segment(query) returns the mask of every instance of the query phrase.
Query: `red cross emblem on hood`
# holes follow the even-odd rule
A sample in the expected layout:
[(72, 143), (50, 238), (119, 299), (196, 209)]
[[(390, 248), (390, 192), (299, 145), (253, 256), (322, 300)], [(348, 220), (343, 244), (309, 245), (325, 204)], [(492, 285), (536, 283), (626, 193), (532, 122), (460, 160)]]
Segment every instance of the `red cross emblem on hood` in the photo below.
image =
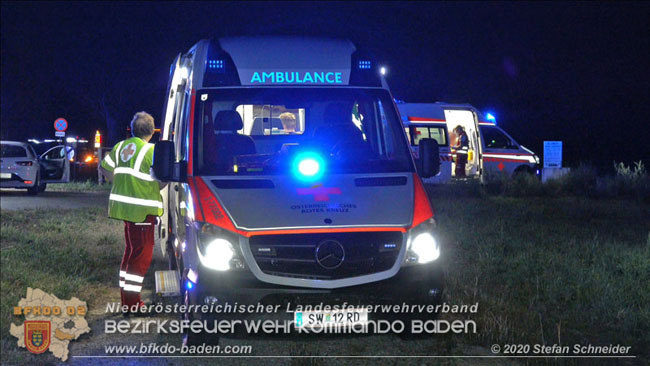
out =
[(318, 184), (309, 188), (298, 188), (296, 192), (300, 195), (313, 195), (315, 201), (329, 201), (330, 199), (329, 195), (337, 194), (341, 194), (340, 188), (336, 187), (325, 187), (321, 184)]

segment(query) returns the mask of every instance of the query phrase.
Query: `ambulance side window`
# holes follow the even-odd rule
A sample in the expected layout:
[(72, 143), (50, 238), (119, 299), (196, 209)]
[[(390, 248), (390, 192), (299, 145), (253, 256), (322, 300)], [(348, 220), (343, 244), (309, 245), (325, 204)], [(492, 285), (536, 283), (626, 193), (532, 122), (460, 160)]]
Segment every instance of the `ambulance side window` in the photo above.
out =
[(438, 127), (421, 126), (417, 127), (411, 127), (411, 133), (413, 136), (413, 145), (418, 147), (420, 139), (426, 138), (430, 138), (434, 139), (438, 142), (439, 146), (447, 146), (446, 130), (442, 127)]
[(509, 138), (495, 127), (487, 126), (482, 126), (481, 129), (486, 148), (499, 149), (516, 149), (517, 147), (513, 145), (513, 144)]

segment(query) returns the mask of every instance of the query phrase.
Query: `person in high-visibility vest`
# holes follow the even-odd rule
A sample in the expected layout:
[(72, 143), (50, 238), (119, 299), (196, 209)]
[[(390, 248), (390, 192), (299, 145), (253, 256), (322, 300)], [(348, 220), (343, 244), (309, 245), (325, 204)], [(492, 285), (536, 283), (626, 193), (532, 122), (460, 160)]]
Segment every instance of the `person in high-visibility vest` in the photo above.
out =
[(137, 112), (131, 122), (131, 129), (132, 137), (117, 143), (101, 162), (100, 169), (104, 176), (113, 183), (109, 199), (109, 207), (108, 214), (110, 218), (124, 221), (125, 240), (126, 244), (120, 268), (119, 281), (122, 305), (127, 305), (130, 309), (144, 305), (140, 296), (144, 278), (151, 262), (154, 244), (154, 233), (157, 217), (163, 215), (163, 207), (160, 189), (164, 186), (154, 178), (150, 172), (153, 161), (153, 144), (148, 143), (154, 133), (154, 118), (146, 112)]
[(465, 171), (468, 160), (469, 140), (467, 134), (462, 126), (458, 125), (454, 130), (454, 131), (457, 136), (457, 145), (452, 148), (456, 150), (455, 175), (457, 177), (466, 177), (466, 173)]

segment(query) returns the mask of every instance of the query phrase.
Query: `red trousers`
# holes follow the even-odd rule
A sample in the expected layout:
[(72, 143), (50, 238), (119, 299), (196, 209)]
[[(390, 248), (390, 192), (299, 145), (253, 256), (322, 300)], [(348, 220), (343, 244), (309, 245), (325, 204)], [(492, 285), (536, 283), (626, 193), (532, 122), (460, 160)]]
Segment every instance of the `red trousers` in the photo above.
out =
[(120, 279), (121, 301), (122, 305), (132, 306), (139, 304), (141, 300), (140, 295), (143, 283), (144, 277), (150, 265), (152, 258), (154, 243), (154, 233), (156, 220), (156, 216), (147, 216), (144, 222), (140, 223), (136, 223), (125, 221), (124, 225), (125, 239), (126, 245), (120, 268)]

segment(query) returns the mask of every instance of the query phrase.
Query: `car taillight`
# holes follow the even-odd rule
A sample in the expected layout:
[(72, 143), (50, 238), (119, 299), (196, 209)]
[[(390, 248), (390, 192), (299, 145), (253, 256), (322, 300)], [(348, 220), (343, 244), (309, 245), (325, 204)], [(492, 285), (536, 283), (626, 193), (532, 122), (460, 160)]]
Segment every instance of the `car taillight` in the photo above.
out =
[(33, 164), (33, 162), (31, 161), (20, 161), (15, 163), (18, 165), (23, 166), (32, 166)]

